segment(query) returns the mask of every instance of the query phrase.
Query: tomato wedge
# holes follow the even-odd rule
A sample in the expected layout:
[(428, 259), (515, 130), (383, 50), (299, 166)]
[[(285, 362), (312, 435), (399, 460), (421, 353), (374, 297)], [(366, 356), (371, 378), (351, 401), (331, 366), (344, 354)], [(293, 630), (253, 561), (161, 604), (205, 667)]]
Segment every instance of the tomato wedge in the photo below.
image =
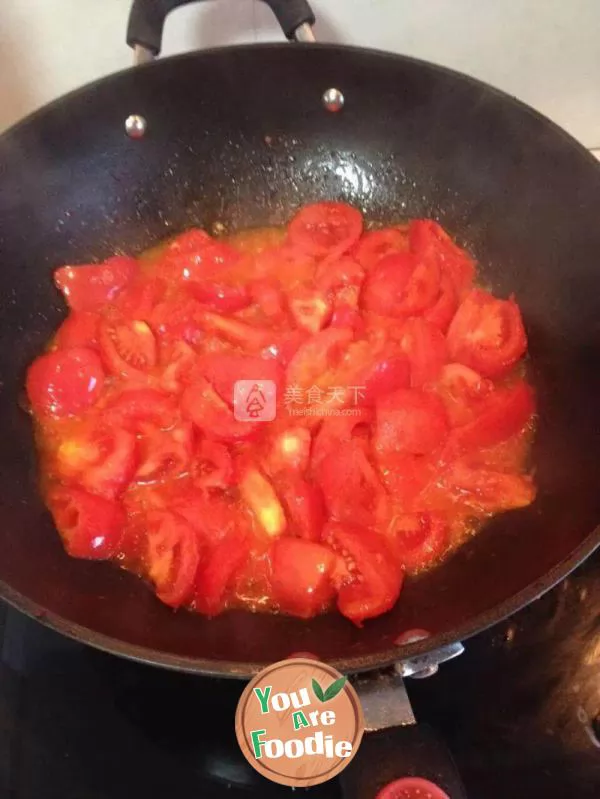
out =
[(319, 291), (302, 288), (297, 288), (292, 291), (289, 298), (289, 307), (293, 318), (297, 326), (312, 333), (316, 333), (324, 327), (328, 321), (331, 315), (331, 306), (325, 295)]
[(56, 285), (63, 294), (69, 307), (76, 311), (89, 311), (96, 310), (107, 303), (112, 302), (121, 290), (134, 278), (138, 271), (138, 265), (136, 259), (120, 256), (114, 256), (100, 264), (94, 265), (65, 266), (56, 270), (54, 274), (54, 281)]
[(385, 228), (364, 233), (354, 251), (354, 258), (367, 270), (371, 270), (382, 258), (395, 253), (408, 251), (408, 236), (407, 232), (398, 228)]
[(312, 336), (300, 346), (288, 365), (286, 375), (288, 384), (310, 386), (329, 370), (337, 365), (348, 345), (353, 338), (353, 331), (341, 328), (327, 328)]
[(475, 272), (475, 264), (468, 254), (454, 243), (450, 237), (440, 225), (432, 220), (414, 220), (410, 223), (409, 232), (409, 248), (420, 260), (438, 264), (441, 272), (450, 278), (459, 297), (462, 297), (472, 284)]
[(110, 499), (117, 497), (127, 485), (134, 473), (136, 456), (136, 441), (134, 435), (122, 429), (106, 430), (91, 427), (82, 434), (62, 441), (57, 451), (56, 462), (61, 474), (70, 480), (74, 480), (91, 492)]
[(288, 474), (278, 480), (278, 492), (282, 499), (290, 525), (292, 531), (300, 537), (307, 540), (316, 541), (320, 540), (321, 534), (326, 518), (326, 512), (324, 498), (321, 490), (317, 485), (310, 483), (298, 474)]
[(513, 298), (506, 300), (501, 300), (480, 289), (473, 289), (464, 299), (452, 321), (447, 334), (448, 351), (453, 359), (474, 369), (486, 377), (495, 378), (507, 374), (526, 351), (527, 341), (519, 307)]
[(267, 535), (271, 537), (277, 537), (283, 533), (287, 524), (283, 509), (271, 482), (255, 467), (242, 468), (238, 480), (238, 486), (241, 498), (251, 510), (259, 524)]
[(148, 323), (157, 337), (162, 341), (179, 343), (183, 340), (189, 344), (198, 344), (204, 339), (204, 330), (203, 321), (205, 310), (200, 303), (190, 297), (180, 297), (158, 303), (151, 312), (148, 319)]
[(449, 544), (449, 529), (446, 520), (438, 514), (430, 513), (420, 513), (416, 514), (407, 514), (397, 517), (394, 521), (392, 532), (395, 547), (400, 562), (408, 573), (415, 573), (430, 565), (442, 556)]
[(385, 256), (371, 269), (366, 278), (361, 296), (362, 306), (368, 311), (387, 316), (402, 317), (418, 314), (435, 304), (440, 292), (440, 278), (439, 267), (435, 261), (419, 261), (411, 252), (401, 252)]
[(448, 420), (444, 406), (440, 399), (434, 395), (417, 390), (399, 389), (376, 402), (376, 414), (373, 444), (376, 451), (382, 456), (404, 452), (416, 455), (426, 455), (442, 445), (447, 437), (449, 429)]
[(173, 400), (167, 395), (157, 390), (146, 388), (133, 388), (125, 390), (111, 401), (103, 412), (103, 420), (105, 424), (117, 428), (122, 428), (136, 433), (140, 432), (140, 425), (150, 423), (162, 429), (167, 429), (173, 426), (177, 418), (177, 409)]
[(422, 318), (415, 317), (407, 320), (401, 330), (400, 346), (409, 361), (411, 369), (411, 387), (419, 388), (436, 380), (444, 364), (447, 360), (447, 352), (446, 341), (441, 331), (434, 325)]
[(424, 319), (438, 328), (445, 334), (455, 314), (458, 307), (458, 298), (456, 290), (452, 281), (447, 275), (442, 274), (440, 281), (438, 297), (434, 304), (426, 310), (423, 315)]
[(197, 611), (213, 617), (223, 609), (226, 591), (236, 573), (245, 562), (248, 556), (249, 548), (247, 537), (244, 532), (236, 528), (227, 532), (224, 536), (209, 552), (197, 574), (194, 604)]
[(362, 231), (363, 221), (360, 212), (348, 205), (338, 202), (323, 202), (303, 207), (290, 222), (288, 229), (289, 242), (295, 247), (312, 257), (319, 258), (328, 257), (333, 260), (348, 251), (358, 240)]
[(197, 456), (197, 461), (195, 473), (195, 484), (204, 491), (211, 488), (226, 489), (234, 483), (234, 471), (232, 458), (227, 446), (219, 442), (204, 440), (200, 445)]
[(331, 580), (337, 557), (329, 548), (313, 542), (284, 536), (274, 544), (271, 555), (273, 596), (282, 610), (302, 618), (310, 618), (323, 611), (336, 594)]
[(56, 487), (50, 491), (47, 497), (47, 503), (66, 550), (73, 557), (91, 559), (108, 559), (117, 553), (126, 520), (125, 512), (119, 503), (74, 487)]
[(322, 539), (341, 556), (341, 564), (333, 578), (339, 586), (337, 606), (341, 613), (360, 627), (365, 619), (375, 617), (390, 610), (398, 599), (403, 580), (403, 574), (384, 538), (373, 531), (350, 524), (328, 523), (325, 528)]
[(121, 291), (114, 303), (123, 318), (131, 320), (140, 320), (148, 322), (154, 309), (162, 299), (167, 289), (167, 283), (159, 278), (150, 278), (146, 275), (140, 275)]
[(204, 305), (222, 313), (231, 313), (247, 307), (251, 302), (251, 297), (246, 287), (242, 285), (232, 285), (225, 282), (212, 280), (190, 282), (187, 288), (188, 293), (198, 301)]
[(472, 468), (461, 460), (452, 464), (444, 479), (444, 483), (459, 497), (461, 502), (467, 504), (477, 511), (488, 513), (526, 507), (534, 501), (536, 494), (536, 490), (531, 477), (523, 475), (493, 471), (488, 469)]
[(243, 440), (255, 436), (261, 423), (240, 421), (235, 418), (231, 409), (219, 396), (208, 382), (204, 379), (200, 379), (184, 391), (181, 400), (181, 408), (183, 415), (194, 423), (207, 437), (227, 441)]
[(190, 469), (193, 451), (194, 435), (191, 423), (187, 422), (182, 422), (168, 430), (162, 430), (150, 424), (141, 426), (140, 431), (142, 436), (138, 446), (139, 464), (133, 477), (137, 483), (143, 483), (147, 484), (179, 477), (187, 473)]
[(225, 243), (215, 240), (204, 231), (197, 229), (192, 229), (180, 235), (170, 242), (163, 253), (157, 266), (158, 275), (166, 278), (178, 280), (184, 283), (201, 282), (236, 264), (241, 256), (233, 247)]
[(157, 351), (156, 340), (148, 324), (140, 320), (128, 321), (124, 320), (120, 321), (104, 319), (100, 326), (100, 344), (101, 352), (104, 362), (111, 373), (133, 379), (146, 380), (149, 372), (157, 364)]
[(283, 471), (304, 472), (308, 466), (310, 458), (311, 440), (311, 434), (308, 429), (300, 427), (290, 427), (277, 435), (271, 443), (265, 461), (265, 465), (269, 473), (273, 475)]
[(147, 572), (155, 587), (156, 594), (161, 601), (172, 607), (177, 608), (191, 600), (194, 588), (196, 575), (200, 561), (201, 550), (197, 533), (181, 516), (169, 511), (154, 511), (147, 515), (147, 547), (146, 556)]
[(263, 358), (257, 356), (224, 352), (220, 352), (201, 357), (198, 364), (197, 373), (203, 376), (213, 387), (223, 401), (232, 407), (234, 402), (234, 389), (237, 381), (244, 380), (259, 384), (270, 382), (274, 382), (278, 391), (282, 387), (283, 372), (277, 361)]
[(99, 347), (99, 333), (100, 315), (94, 312), (84, 311), (72, 311), (61, 325), (56, 333), (55, 342), (58, 349), (68, 349), (74, 347), (83, 347), (97, 350)]
[(41, 415), (48, 415), (60, 418), (80, 413), (96, 403), (102, 392), (105, 374), (98, 354), (89, 348), (74, 347), (69, 349), (54, 351), (39, 357), (32, 363), (27, 372), (26, 385), (27, 394), (34, 413)]
[(452, 427), (463, 425), (472, 420), (481, 407), (482, 401), (491, 394), (494, 389), (494, 384), (471, 369), (461, 364), (451, 363), (443, 367), (436, 382), (432, 387), (444, 403)]

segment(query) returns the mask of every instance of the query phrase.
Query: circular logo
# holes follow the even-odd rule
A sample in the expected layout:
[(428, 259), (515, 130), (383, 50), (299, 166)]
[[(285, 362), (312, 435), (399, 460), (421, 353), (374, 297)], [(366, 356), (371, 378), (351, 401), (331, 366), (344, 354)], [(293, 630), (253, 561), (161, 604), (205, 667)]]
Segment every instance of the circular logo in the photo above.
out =
[(242, 751), (249, 762), (262, 775), (275, 782), (292, 787), (310, 787), (330, 780), (344, 769), (357, 752), (364, 730), (364, 720), (358, 696), (346, 677), (327, 664), (311, 659), (295, 658), (276, 663), (263, 670), (247, 685), (240, 699), (236, 714), (236, 735)]

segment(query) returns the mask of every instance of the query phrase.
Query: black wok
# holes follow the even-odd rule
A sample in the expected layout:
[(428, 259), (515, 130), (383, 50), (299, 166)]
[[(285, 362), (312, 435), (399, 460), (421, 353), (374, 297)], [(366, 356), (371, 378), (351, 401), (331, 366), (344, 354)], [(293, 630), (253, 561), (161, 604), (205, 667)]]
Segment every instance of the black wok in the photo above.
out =
[[(600, 425), (597, 409), (600, 388), (600, 166), (581, 146), (549, 121), (508, 96), (460, 74), (416, 60), (358, 48), (301, 44), (280, 44), (229, 48), (172, 58), (117, 74), (81, 89), (39, 111), (0, 137), (0, 509), (0, 596), (67, 635), (115, 653), (181, 670), (243, 677), (295, 651), (312, 651), (344, 670), (366, 670), (470, 636), (536, 598), (577, 565), (600, 542)], [(530, 342), (531, 372), (539, 400), (539, 422), (534, 454), (539, 495), (533, 507), (499, 516), (441, 567), (407, 583), (396, 609), (359, 630), (334, 613), (309, 622), (233, 611), (213, 620), (167, 609), (137, 578), (106, 565), (67, 558), (39, 496), (30, 420), (18, 406), (25, 369), (65, 314), (51, 280), (53, 267), (142, 249), (189, 226), (223, 222), (228, 229), (285, 222), (300, 204), (323, 198), (342, 199), (361, 207), (368, 218), (382, 222), (425, 215), (440, 220), (479, 260), (483, 277), (502, 296), (514, 292), (523, 310)], [(343, 91), (346, 103), (340, 114), (327, 111), (320, 98), (329, 87)], [(135, 140), (125, 135), (124, 122), (133, 113), (147, 119), (146, 136)], [(412, 646), (395, 646), (398, 635), (412, 628), (426, 628), (432, 637)]]

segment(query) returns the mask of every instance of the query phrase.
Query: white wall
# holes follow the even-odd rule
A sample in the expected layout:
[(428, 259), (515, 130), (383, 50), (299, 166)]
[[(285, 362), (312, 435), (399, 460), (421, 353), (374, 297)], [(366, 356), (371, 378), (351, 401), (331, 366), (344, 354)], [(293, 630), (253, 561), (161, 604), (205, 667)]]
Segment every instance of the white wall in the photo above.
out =
[[(600, 0), (313, 0), (318, 19), (317, 34), (320, 40), (359, 44), (411, 54), (467, 72), (520, 97), (558, 122), (591, 148), (600, 146)], [(4, 128), (35, 108), (77, 86), (130, 64), (130, 52), (123, 42), (129, 7), (129, 0), (0, 0), (0, 128)], [(172, 14), (166, 26), (165, 55), (205, 46), (282, 38), (268, 10), (259, 0), (217, 0), (185, 7)]]

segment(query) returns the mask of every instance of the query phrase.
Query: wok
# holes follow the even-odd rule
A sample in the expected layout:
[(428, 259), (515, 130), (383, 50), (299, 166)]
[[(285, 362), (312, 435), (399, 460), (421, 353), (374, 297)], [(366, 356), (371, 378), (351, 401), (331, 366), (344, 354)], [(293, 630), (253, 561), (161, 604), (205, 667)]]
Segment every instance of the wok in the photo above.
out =
[[(371, 669), (466, 638), (532, 601), (575, 567), (600, 542), (600, 424), (596, 407), (600, 389), (600, 167), (584, 148), (548, 120), (512, 98), (477, 81), (429, 63), (357, 47), (285, 43), (227, 48), (170, 58), (125, 71), (82, 88), (35, 113), (0, 137), (0, 509), (0, 597), (55, 629), (93, 646), (146, 662), (192, 672), (243, 677), (295, 651), (312, 651), (346, 672)], [(539, 419), (533, 457), (540, 494), (532, 507), (498, 516), (442, 566), (407, 583), (396, 609), (358, 629), (335, 613), (309, 621), (235, 611), (210, 620), (164, 607), (138, 578), (110, 566), (67, 558), (39, 495), (30, 419), (19, 406), (25, 370), (66, 312), (50, 278), (55, 266), (104, 258), (117, 251), (135, 253), (187, 227), (222, 222), (228, 229), (285, 222), (299, 205), (324, 198), (341, 199), (360, 207), (368, 218), (383, 223), (403, 217), (432, 217), (440, 221), (479, 261), (483, 280), (501, 295), (515, 294), (524, 314), (530, 345), (531, 377), (538, 395)], [(165, 13), (182, 2), (138, 2), (132, 17), (129, 42), (145, 45), (138, 53), (157, 52)], [(289, 35), (311, 17), (303, 4), (271, 2)], [(126, 136), (124, 121), (133, 113), (144, 117), (148, 125), (142, 138)], [(333, 114), (321, 101), (327, 89), (338, 89), (346, 100), (342, 111)], [(409, 646), (395, 644), (399, 635), (416, 627), (429, 631), (431, 637)]]

